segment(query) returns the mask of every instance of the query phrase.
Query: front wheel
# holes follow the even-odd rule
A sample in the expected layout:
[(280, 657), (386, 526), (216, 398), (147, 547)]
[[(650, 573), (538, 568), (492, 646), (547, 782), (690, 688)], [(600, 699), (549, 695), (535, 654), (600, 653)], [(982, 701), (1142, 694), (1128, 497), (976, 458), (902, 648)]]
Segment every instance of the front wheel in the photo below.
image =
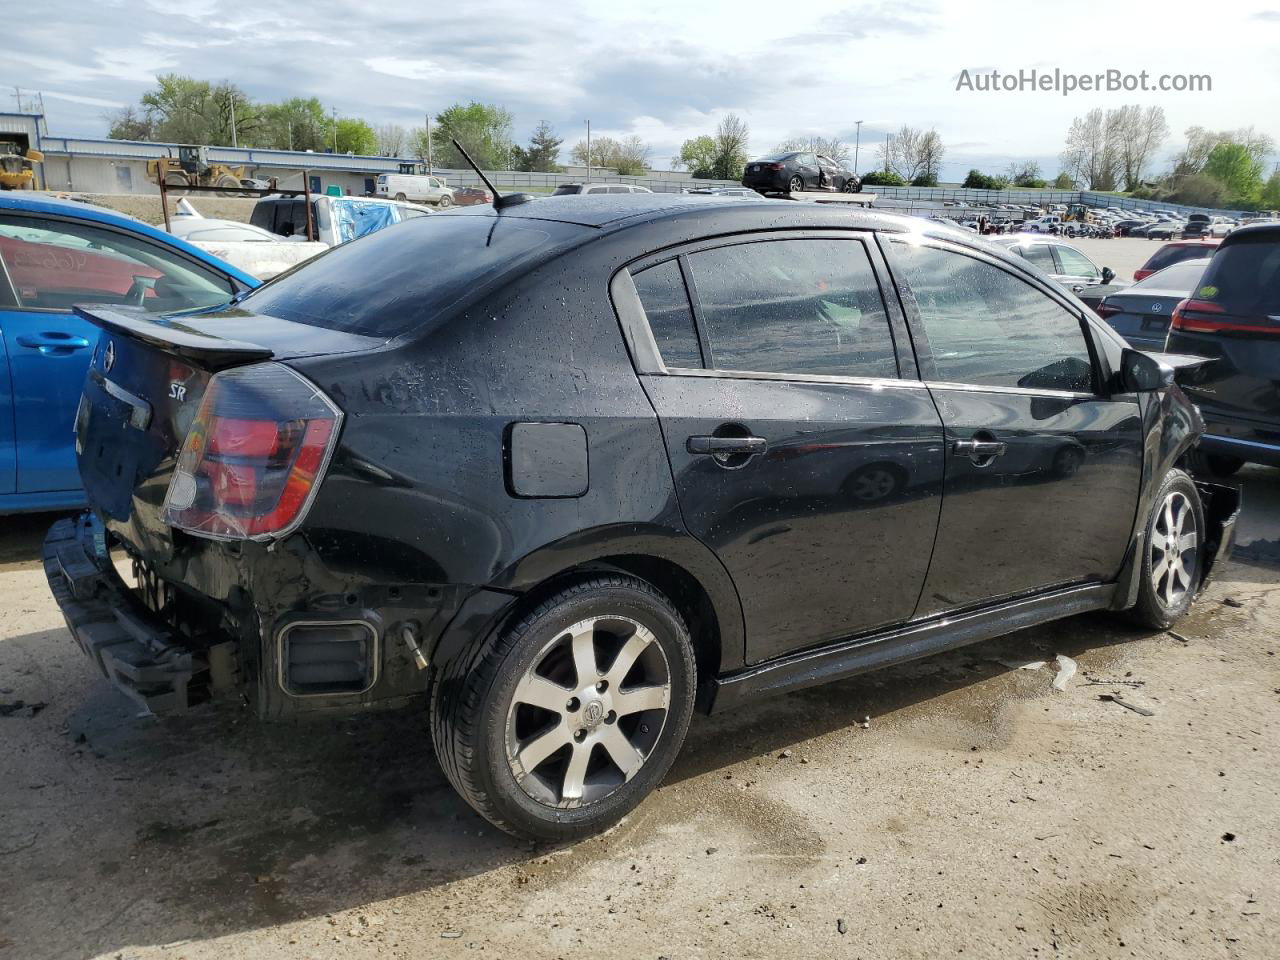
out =
[(683, 619), (662, 593), (644, 581), (621, 575), (601, 575), (553, 594), (513, 625), (440, 667), (433, 690), (431, 729), (437, 755), (452, 784), (473, 808), (503, 830), (521, 837), (564, 842), (609, 828), (636, 806), (662, 780), (683, 743), (693, 707), (696, 677), (691, 641)]
[(447, 194), (441, 196), (438, 202), (438, 207), (441, 209), (445, 209), (449, 207), (453, 204), (453, 198)]
[(845, 179), (842, 188), (842, 192), (849, 193), (857, 193), (859, 188), (859, 183), (851, 177)]
[(1200, 583), (1205, 522), (1202, 504), (1192, 479), (1183, 470), (1175, 469), (1168, 473), (1154, 499), (1142, 546), (1141, 569), (1138, 600), (1130, 615), (1141, 625), (1165, 630), (1184, 614), (1191, 605)]

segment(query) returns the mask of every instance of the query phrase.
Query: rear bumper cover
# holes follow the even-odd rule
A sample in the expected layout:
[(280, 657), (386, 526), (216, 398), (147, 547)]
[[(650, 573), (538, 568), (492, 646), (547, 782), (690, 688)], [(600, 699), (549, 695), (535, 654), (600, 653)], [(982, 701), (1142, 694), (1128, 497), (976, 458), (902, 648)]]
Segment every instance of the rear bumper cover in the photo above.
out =
[(43, 546), (43, 563), (49, 586), (74, 639), (101, 671), (120, 690), (146, 710), (161, 716), (182, 713), (190, 707), (192, 678), (207, 667), (202, 658), (180, 645), (164, 622), (137, 599), (124, 584), (108, 560), (101, 526), (90, 513), (79, 517), (59, 520), (50, 528)]

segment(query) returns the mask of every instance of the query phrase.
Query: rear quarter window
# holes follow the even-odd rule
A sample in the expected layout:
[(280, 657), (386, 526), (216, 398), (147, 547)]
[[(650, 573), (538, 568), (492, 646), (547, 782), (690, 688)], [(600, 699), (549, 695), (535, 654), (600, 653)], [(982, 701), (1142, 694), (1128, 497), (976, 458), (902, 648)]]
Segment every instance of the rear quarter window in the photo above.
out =
[(264, 285), (241, 302), (242, 309), (322, 328), (388, 339), (425, 327), (444, 310), (467, 295), (489, 289), (514, 271), (530, 267), (591, 232), (584, 228), (568, 223), (466, 215), (418, 217), (342, 245)]

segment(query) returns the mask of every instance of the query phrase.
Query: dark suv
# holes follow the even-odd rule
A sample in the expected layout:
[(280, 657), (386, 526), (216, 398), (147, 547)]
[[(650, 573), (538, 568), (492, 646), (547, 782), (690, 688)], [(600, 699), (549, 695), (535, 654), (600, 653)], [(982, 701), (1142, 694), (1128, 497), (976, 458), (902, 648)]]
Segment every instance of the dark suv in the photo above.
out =
[(1186, 389), (1203, 414), (1208, 428), (1203, 441), (1203, 465), (1213, 472), (1230, 475), (1247, 461), (1280, 466), (1280, 232), (1280, 223), (1238, 228), (1222, 240), (1192, 295), (1177, 306), (1172, 316), (1166, 350), (1212, 358), (1191, 376)]
[[(121, 690), (159, 714), (218, 698), (244, 698), (264, 717), (426, 705), (440, 764), (462, 795), (497, 826), (525, 836), (567, 839), (611, 825), (663, 779), (695, 710), (721, 710), (1088, 610), (1127, 610), (1144, 624), (1166, 627), (1185, 611), (1230, 536), (1239, 495), (1230, 487), (1193, 483), (1182, 469), (1202, 426), (1163, 362), (1133, 350), (1066, 292), (1024, 262), (974, 237), (909, 219), (812, 206), (638, 194), (506, 202), (415, 220), (342, 246), (216, 313), (162, 319), (128, 307), (81, 307), (101, 328), (77, 421), (79, 461), (92, 512), (53, 526), (44, 545), (47, 577), (75, 639)], [(127, 583), (112, 560), (135, 570)]]
[(838, 161), (812, 151), (791, 151), (768, 156), (745, 165), (742, 184), (761, 193), (794, 193), (806, 191), (844, 192), (852, 193), (861, 192), (862, 186), (860, 178)]

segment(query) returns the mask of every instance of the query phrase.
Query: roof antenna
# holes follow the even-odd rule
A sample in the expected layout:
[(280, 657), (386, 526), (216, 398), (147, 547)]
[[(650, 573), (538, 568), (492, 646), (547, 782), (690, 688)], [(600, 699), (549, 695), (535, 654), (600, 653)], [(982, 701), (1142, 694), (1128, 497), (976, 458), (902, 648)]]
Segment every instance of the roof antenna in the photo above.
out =
[(451, 138), (451, 142), (484, 183), (494, 197), (493, 204), (496, 211), (509, 206), (514, 206), (532, 200), (532, 195), (525, 193), (513, 193), (503, 196), (481, 170), (456, 138)]

